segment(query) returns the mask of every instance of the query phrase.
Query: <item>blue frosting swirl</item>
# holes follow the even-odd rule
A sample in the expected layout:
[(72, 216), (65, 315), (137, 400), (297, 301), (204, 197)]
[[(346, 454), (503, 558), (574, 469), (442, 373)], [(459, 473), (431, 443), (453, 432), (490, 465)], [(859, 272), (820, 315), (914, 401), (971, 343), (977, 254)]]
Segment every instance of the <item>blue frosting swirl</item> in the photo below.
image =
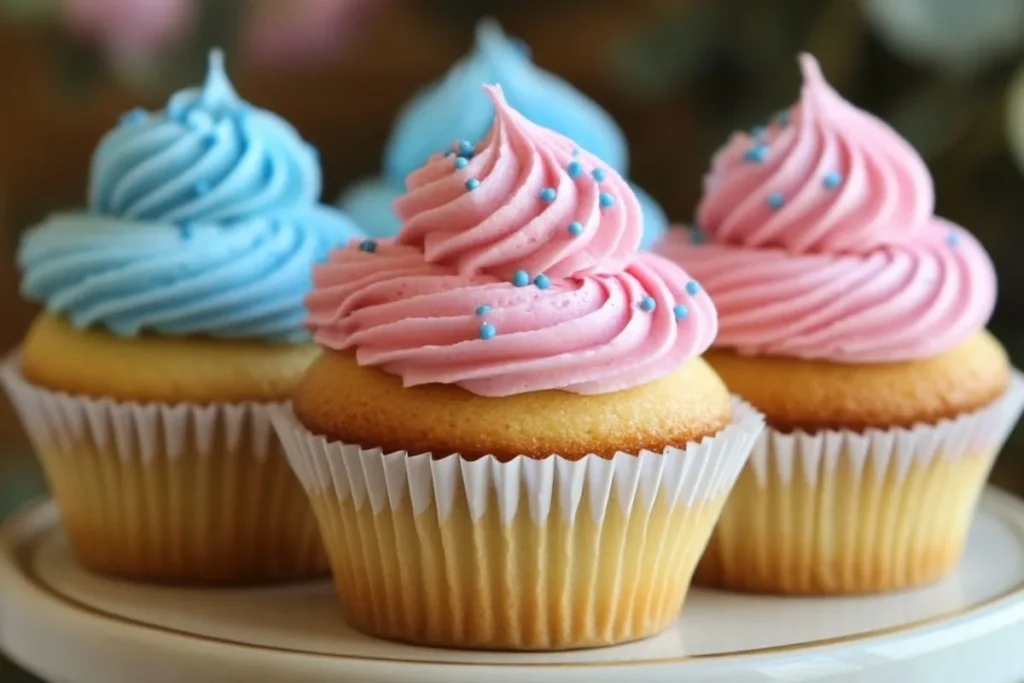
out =
[(94, 212), (146, 221), (232, 221), (315, 204), (321, 195), (321, 174), (315, 150), (303, 140), (292, 126), (273, 113), (252, 107), (238, 97), (224, 71), (222, 54), (213, 52), (205, 86), (176, 93), (170, 99), (164, 113), (151, 116), (137, 110), (126, 115), (121, 126), (106, 134), (92, 157), (88, 207)]
[[(404, 179), (412, 171), (422, 166), (431, 154), (450, 149), (453, 141), (461, 138), (475, 143), (486, 134), (494, 119), (493, 105), (488, 98), (479, 96), (484, 83), (500, 83), (509, 103), (532, 121), (566, 135), (625, 176), (628, 165), (628, 147), (623, 133), (610, 115), (566, 81), (537, 67), (521, 42), (507, 37), (494, 20), (484, 20), (477, 26), (475, 50), (454, 65), (444, 77), (414, 96), (400, 111), (384, 153), (384, 177), (363, 180), (348, 188), (339, 201), (341, 207), (366, 233), (379, 237), (394, 235), (400, 227), (391, 202), (404, 191)], [(641, 190), (638, 194), (644, 211), (645, 231), (642, 248), (648, 247), (663, 235), (668, 225), (664, 212), (650, 196)]]
[(87, 211), (54, 215), (25, 234), (19, 252), (24, 296), (44, 302), (49, 311), (66, 316), (76, 327), (102, 326), (121, 336), (133, 336), (144, 330), (170, 335), (202, 335), (220, 338), (251, 338), (290, 342), (305, 341), (303, 298), (311, 286), (310, 265), (324, 258), (332, 247), (362, 234), (344, 214), (319, 204), (321, 175), (316, 153), (287, 122), (272, 113), (252, 107), (239, 98), (225, 75), (221, 52), (214, 51), (204, 87), (173, 94), (164, 112), (151, 114), (138, 110), (128, 113), (119, 127), (105, 135), (93, 155)]

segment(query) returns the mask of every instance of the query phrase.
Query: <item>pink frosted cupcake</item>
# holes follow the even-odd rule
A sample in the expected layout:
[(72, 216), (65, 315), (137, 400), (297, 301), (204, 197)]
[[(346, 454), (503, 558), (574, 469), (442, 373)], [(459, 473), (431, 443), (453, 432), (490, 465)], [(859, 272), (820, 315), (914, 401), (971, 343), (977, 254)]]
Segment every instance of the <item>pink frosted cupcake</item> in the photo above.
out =
[(726, 507), (697, 575), (704, 581), (732, 588), (799, 593), (844, 593), (902, 588), (938, 579), (951, 570), (960, 557), (974, 505), (998, 451), (1021, 411), (1022, 389), (1000, 344), (984, 330), (996, 298), (996, 279), (988, 254), (967, 231), (934, 215), (933, 183), (925, 164), (913, 148), (883, 122), (846, 102), (825, 82), (813, 57), (801, 57), (805, 81), (800, 102), (749, 134), (738, 132), (714, 158), (697, 215), (702, 239), (693, 240), (680, 230), (661, 247), (661, 253), (684, 266), (710, 293), (720, 313), (720, 334), (707, 359), (731, 388), (763, 411), (770, 423)]
[(699, 357), (718, 329), (713, 304), (681, 268), (658, 256), (637, 253), (643, 224), (639, 203), (624, 180), (600, 160), (511, 109), (497, 87), (488, 88), (497, 112), (491, 132), (462, 162), (438, 154), (407, 178), (408, 191), (396, 204), (404, 225), (396, 239), (337, 250), (315, 271), (309, 323), (324, 350), (294, 395), (294, 414), (281, 414), (276, 423), (289, 459), (314, 504), (346, 614), (355, 626), (374, 635), (432, 645), (484, 648), (550, 650), (610, 645), (653, 635), (676, 620), (694, 569), (732, 484), (764, 423), (742, 402), (732, 402), (724, 385)]

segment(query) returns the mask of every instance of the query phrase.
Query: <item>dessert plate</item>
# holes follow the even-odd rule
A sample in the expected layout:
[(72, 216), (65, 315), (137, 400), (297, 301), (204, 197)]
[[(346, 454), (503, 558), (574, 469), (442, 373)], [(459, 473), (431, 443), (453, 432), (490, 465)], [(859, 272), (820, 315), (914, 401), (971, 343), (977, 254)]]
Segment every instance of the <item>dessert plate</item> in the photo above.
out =
[(344, 625), (329, 581), (265, 588), (203, 589), (141, 585), (99, 577), (76, 565), (61, 531), (57, 510), (51, 502), (37, 503), (10, 520), (0, 534), (0, 648), (25, 668), (54, 683), (223, 683), (229, 681), (271, 683), (371, 682), (474, 683), (485, 680), (573, 683), (618, 683), (633, 675), (646, 682), (860, 681), (885, 682), (969, 680), (973, 683), (1020, 683), (1024, 673), (1024, 502), (992, 488), (983, 495), (962, 566), (943, 582), (914, 591), (867, 597), (791, 598), (746, 595), (693, 589), (678, 622), (666, 633), (646, 641), (608, 649), (560, 653), (512, 653), (439, 650), (385, 642), (361, 635)]

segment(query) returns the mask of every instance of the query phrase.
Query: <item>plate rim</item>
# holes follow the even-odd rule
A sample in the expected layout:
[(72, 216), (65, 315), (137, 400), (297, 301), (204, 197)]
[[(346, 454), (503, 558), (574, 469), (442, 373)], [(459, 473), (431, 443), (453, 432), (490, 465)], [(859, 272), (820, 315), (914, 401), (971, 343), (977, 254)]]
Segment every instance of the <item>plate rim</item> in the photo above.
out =
[[(327, 653), (288, 647), (269, 646), (207, 635), (143, 621), (85, 604), (57, 590), (36, 574), (31, 565), (31, 557), (41, 541), (59, 522), (59, 512), (53, 499), (45, 498), (28, 503), (0, 526), (0, 600), (6, 584), (14, 583), (35, 593), (35, 598), (48, 601), (92, 619), (142, 630), (156, 636), (172, 636), (216, 646), (225, 646), (264, 653), (319, 658), (334, 662), (374, 663), (387, 665), (431, 667), (552, 669), (637, 668), (690, 664), (708, 664), (796, 654), (813, 654), (852, 645), (867, 644), (897, 635), (918, 635), (940, 625), (980, 616), (984, 613), (998, 614), (1017, 603), (1021, 607), (1019, 620), (1024, 621), (1024, 580), (999, 594), (960, 609), (895, 626), (810, 641), (727, 652), (638, 660), (578, 662), (481, 662)], [(1003, 489), (988, 485), (979, 498), (979, 505), (995, 509), (996, 515), (1014, 534), (1024, 548), (1024, 501)], [(3, 629), (0, 629), (0, 649), (4, 646)], [(0, 601), (0, 616), (6, 610)]]

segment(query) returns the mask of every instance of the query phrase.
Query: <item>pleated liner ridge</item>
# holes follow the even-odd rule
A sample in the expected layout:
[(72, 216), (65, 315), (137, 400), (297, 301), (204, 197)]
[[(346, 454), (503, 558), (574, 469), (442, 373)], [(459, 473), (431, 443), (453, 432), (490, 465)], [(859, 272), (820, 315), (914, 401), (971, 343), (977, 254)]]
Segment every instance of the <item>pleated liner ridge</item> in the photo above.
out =
[(996, 457), (1020, 415), (1024, 400), (1024, 379), (1018, 372), (1005, 395), (985, 409), (933, 425), (920, 425), (910, 429), (870, 430), (862, 434), (846, 431), (784, 434), (768, 428), (762, 435), (725, 508), (697, 572), (697, 582), (737, 590), (794, 594), (840, 594), (874, 592), (912, 587), (936, 581), (954, 569), (961, 558), (975, 506)]
[(288, 410), (276, 411), (273, 418), (289, 459), (312, 500), (326, 544), (343, 610), (354, 627), (383, 638), (436, 646), (520, 650), (552, 650), (604, 646), (644, 638), (664, 629), (677, 618), (696, 563), (729, 491), (764, 423), (759, 413), (738, 401), (734, 423), (715, 437), (660, 453), (618, 454), (609, 460), (592, 456), (573, 462), (555, 455), (542, 459), (519, 458), (502, 463), (490, 456), (469, 462), (456, 454), (433, 460), (430, 454), (391, 453), (328, 441), (305, 430)]
[(269, 406), (255, 403), (200, 406), (122, 403), (68, 395), (36, 387), (23, 379), (11, 361), (0, 370), (6, 388), (43, 465), (75, 555), (85, 565), (100, 572), (143, 580), (209, 583), (254, 583), (324, 576), (329, 569), (308, 499), (288, 466), (270, 423)]

